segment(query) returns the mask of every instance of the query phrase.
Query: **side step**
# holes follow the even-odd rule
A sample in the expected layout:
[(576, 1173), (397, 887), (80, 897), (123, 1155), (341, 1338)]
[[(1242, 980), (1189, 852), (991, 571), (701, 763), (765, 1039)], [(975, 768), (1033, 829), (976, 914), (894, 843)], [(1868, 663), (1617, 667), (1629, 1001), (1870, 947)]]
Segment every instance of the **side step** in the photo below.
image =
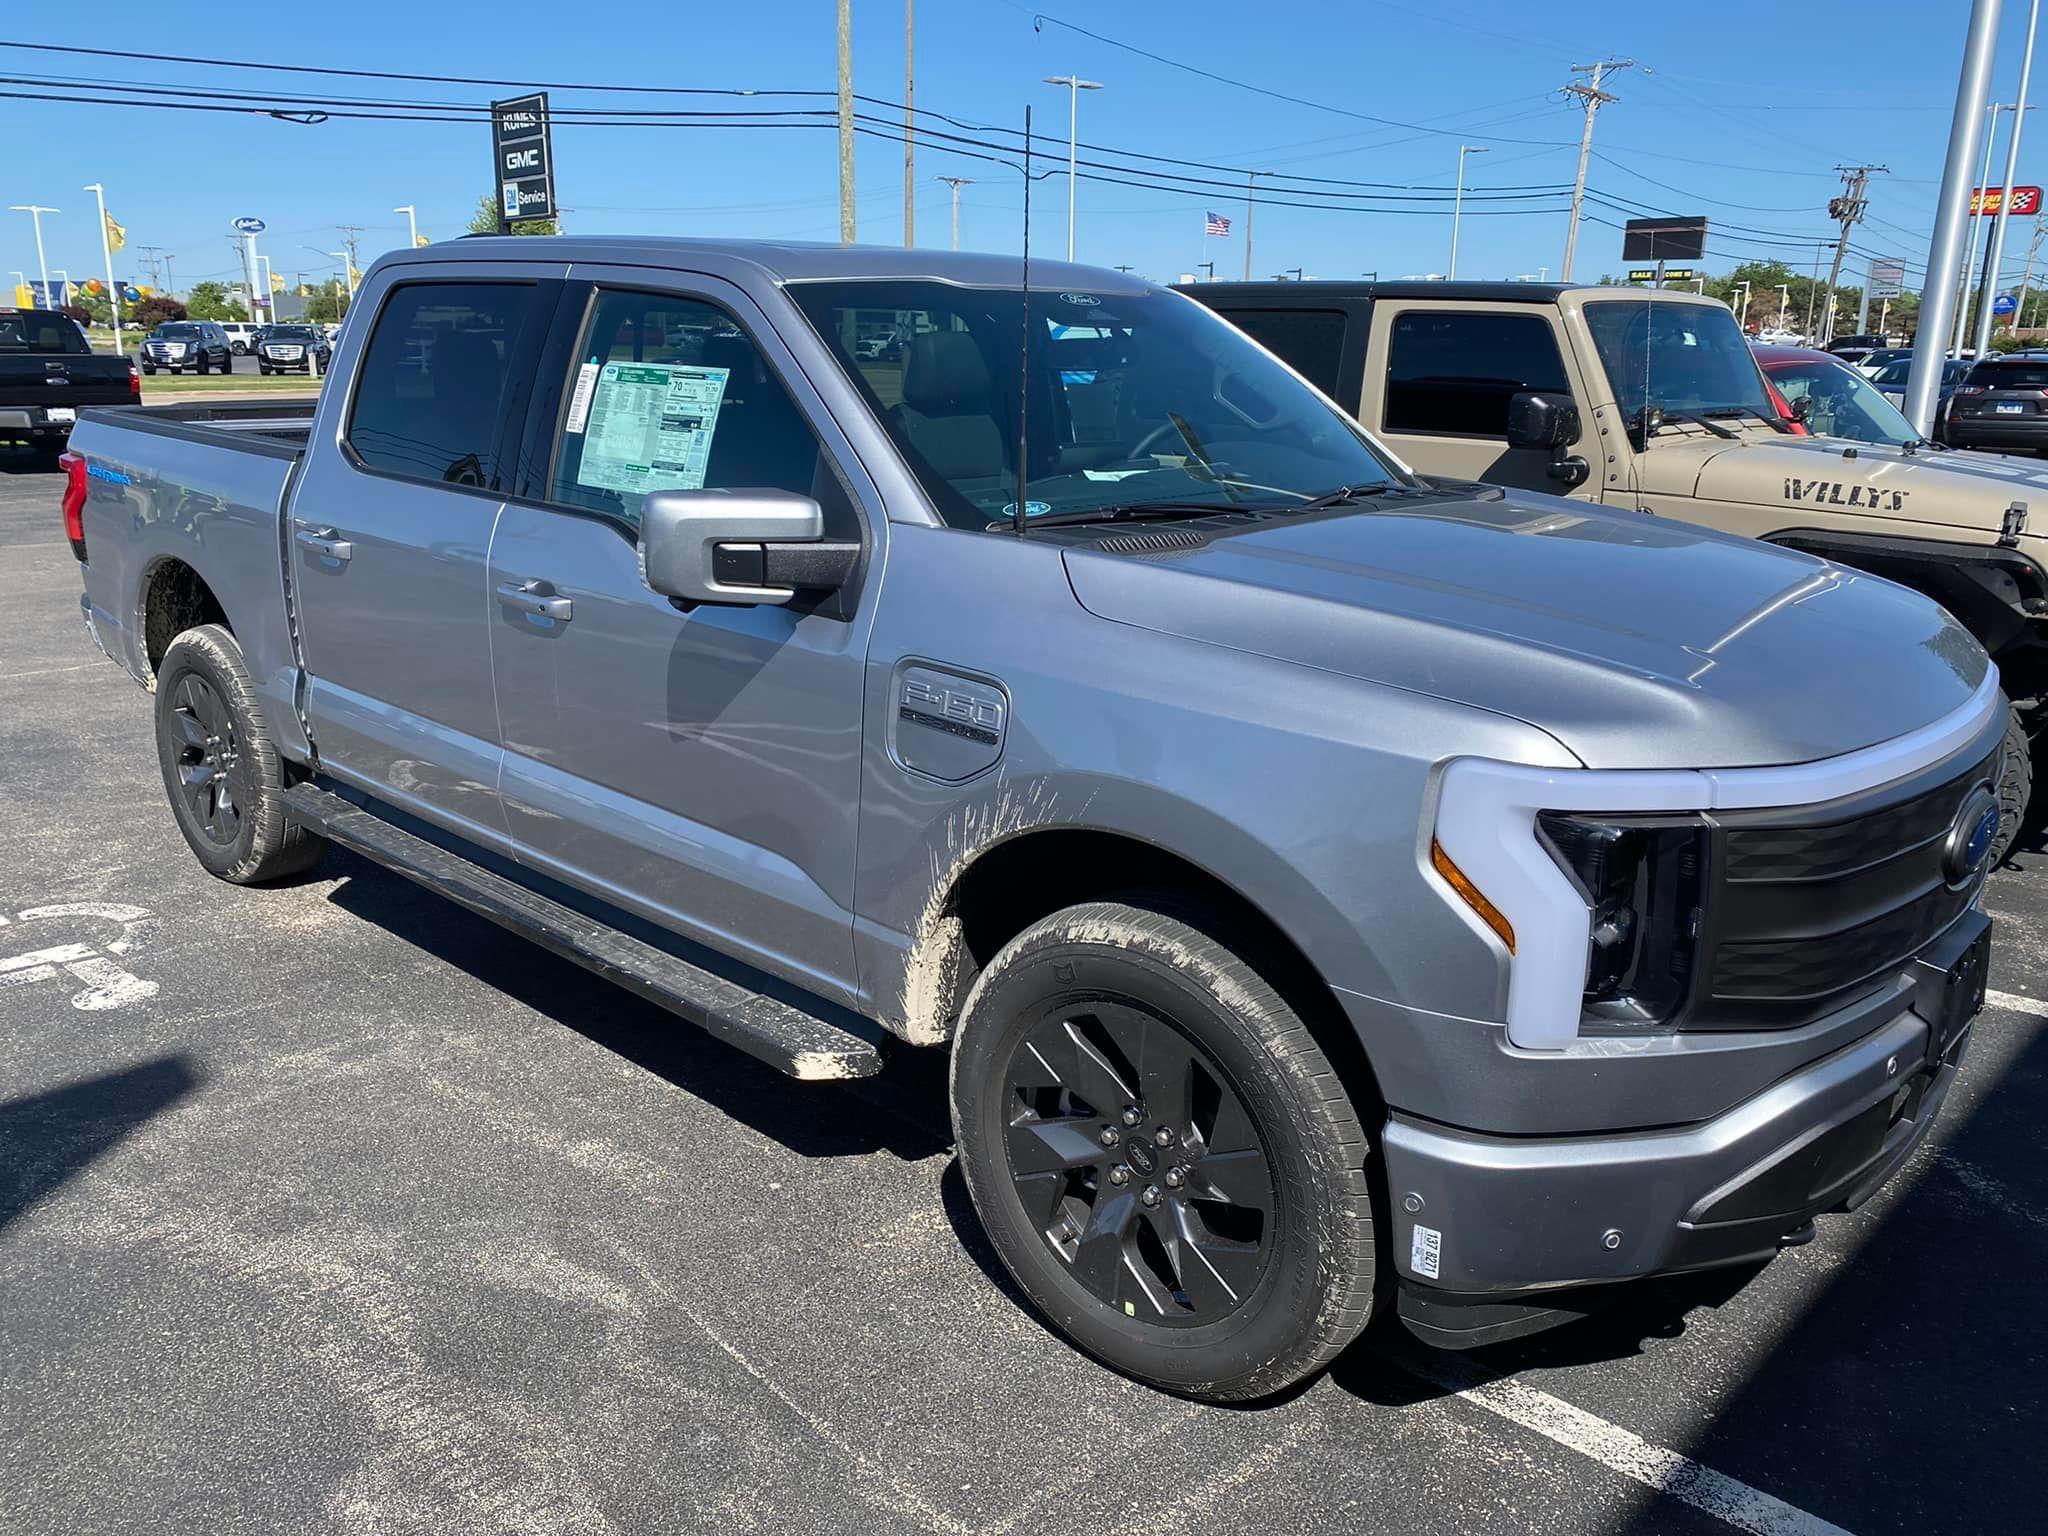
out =
[(877, 1045), (813, 1015), (710, 972), (537, 893), (415, 835), (329, 791), (302, 782), (288, 790), (284, 800), (289, 814), (315, 831), (639, 995), (796, 1079), (819, 1081), (873, 1076), (883, 1063)]

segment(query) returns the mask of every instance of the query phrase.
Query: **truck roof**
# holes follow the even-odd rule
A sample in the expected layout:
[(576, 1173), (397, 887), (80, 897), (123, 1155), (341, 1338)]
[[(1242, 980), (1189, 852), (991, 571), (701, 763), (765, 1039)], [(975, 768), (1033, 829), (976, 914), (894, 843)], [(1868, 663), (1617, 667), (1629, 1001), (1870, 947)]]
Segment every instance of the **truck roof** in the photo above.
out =
[[(377, 265), (476, 259), (690, 267), (713, 263), (745, 263), (773, 280), (848, 279), (934, 279), (972, 286), (1018, 287), (1023, 274), (1020, 255), (864, 245), (634, 236), (475, 236), (381, 256)], [(1081, 288), (1093, 292), (1145, 293), (1156, 287), (1148, 281), (1106, 269), (1033, 256), (1029, 268), (1033, 289)]]
[[(1453, 281), (1418, 279), (1384, 281), (1360, 280), (1243, 281), (1172, 285), (1178, 290), (1200, 298), (1228, 299), (1254, 297), (1261, 300), (1304, 303), (1372, 299), (1429, 299), (1553, 305), (1565, 294), (1598, 295), (1604, 297), (1649, 293), (1653, 290), (1628, 286), (1509, 281)], [(1654, 290), (1657, 302), (1721, 303), (1687, 290)]]

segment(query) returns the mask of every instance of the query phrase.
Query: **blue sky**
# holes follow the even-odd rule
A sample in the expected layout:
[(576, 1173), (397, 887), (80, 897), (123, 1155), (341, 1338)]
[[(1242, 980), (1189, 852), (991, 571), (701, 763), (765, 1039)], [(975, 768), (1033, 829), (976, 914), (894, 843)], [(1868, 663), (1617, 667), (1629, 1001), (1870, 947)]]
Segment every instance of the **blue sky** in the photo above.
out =
[[(1769, 253), (1808, 265), (1842, 161), (1886, 162), (1857, 244), (1923, 264), (1955, 90), (1966, 5), (1868, 0), (1821, 63), (1811, 29), (1746, 13), (1629, 3), (1542, 8), (1493, 0), (1292, 0), (1260, 9), (1220, 0), (1054, 0), (1042, 10), (1006, 0), (919, 0), (917, 104), (971, 122), (1019, 126), (1028, 101), (1040, 132), (1064, 139), (1067, 97), (1040, 77), (1075, 71), (1106, 86), (1081, 98), (1081, 138), (1118, 149), (1310, 176), (1449, 188), (1461, 142), (1489, 147), (1469, 161), (1460, 276), (1556, 273), (1565, 234), (1560, 197), (1523, 217), (1477, 200), (1510, 187), (1569, 186), (1581, 117), (1555, 96), (1571, 65), (1607, 54), (1635, 57), (1599, 122), (1590, 186), (1651, 211), (1707, 212), (1716, 225), (1710, 268)], [(471, 123), (277, 122), (268, 118), (0, 99), (7, 198), (61, 208), (44, 222), (50, 264), (79, 280), (102, 269), (87, 182), (102, 180), (131, 245), (117, 260), (124, 281), (138, 276), (143, 243), (175, 252), (178, 285), (234, 272), (227, 226), (239, 214), (267, 220), (263, 248), (281, 274), (332, 272), (339, 224), (361, 224), (364, 260), (406, 238), (398, 204), (415, 203), (424, 234), (456, 234), (492, 181), (488, 128)], [(8, 40), (523, 80), (829, 91), (835, 72), (834, 0), (760, 0), (714, 7), (620, 0), (582, 11), (450, 0), (424, 6), (359, 0), (345, 7), (208, 10), (200, 27), (161, 4), (16, 9)], [(831, 132), (556, 125), (554, 152), (571, 230), (836, 239), (836, 142)], [(1170, 279), (1202, 260), (1205, 208), (1233, 219), (1232, 238), (1207, 242), (1220, 276), (1242, 273), (1243, 194), (1102, 184), (1079, 184), (1078, 258)], [(1447, 203), (1413, 214), (1260, 206), (1256, 215), (1255, 275), (1443, 272), (1451, 235)], [(143, 60), (102, 60), (0, 49), (10, 77), (73, 80), (58, 91), (99, 95), (116, 82), (468, 102), (511, 93), (482, 87), (296, 78)], [(1021, 228), (1016, 172), (951, 156), (927, 142), (918, 153), (919, 243), (947, 241), (947, 173), (976, 178), (962, 196), (963, 245), (1015, 250)], [(855, 88), (897, 102), (904, 82), (901, 0), (855, 0)], [(902, 148), (864, 139), (857, 164), (861, 239), (902, 242)], [(1034, 250), (1064, 250), (1066, 186), (1055, 176), (1033, 191)], [(1993, 94), (2009, 101), (2016, 88), (2027, 6), (2009, 0)], [(0, 212), (0, 270), (35, 270), (29, 216)], [(1590, 223), (1581, 234), (1580, 278), (1619, 269), (1619, 231)], [(2048, 176), (2048, 121), (2019, 179)], [(1174, 67), (1176, 62), (1304, 100), (1294, 104)], [(1868, 39), (1867, 66), (1842, 65), (1842, 40)], [(616, 99), (556, 91), (556, 108), (616, 104)], [(647, 96), (640, 105), (704, 105)]]

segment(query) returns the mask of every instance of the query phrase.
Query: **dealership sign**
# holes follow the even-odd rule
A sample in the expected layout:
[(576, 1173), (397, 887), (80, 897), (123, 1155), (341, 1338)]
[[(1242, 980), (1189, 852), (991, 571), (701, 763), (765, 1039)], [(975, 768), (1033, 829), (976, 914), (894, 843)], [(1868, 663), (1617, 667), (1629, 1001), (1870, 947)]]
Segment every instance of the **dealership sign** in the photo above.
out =
[(264, 220), (251, 216), (246, 216), (233, 220), (233, 227), (240, 233), (246, 235), (254, 235), (262, 233), (267, 227)]
[[(2015, 185), (2012, 189), (2011, 214), (2024, 217), (2036, 215), (2041, 209), (2042, 189), (2038, 186)], [(1971, 198), (1969, 211), (1971, 215), (1996, 215), (2000, 210), (2004, 189), (2000, 186), (1974, 188)]]
[(1872, 259), (1869, 266), (1869, 297), (1880, 300), (1897, 298), (1902, 295), (1906, 266), (1903, 258)]
[(514, 220), (552, 219), (556, 213), (547, 94), (539, 93), (492, 103), (492, 116), (500, 228), (503, 233)]

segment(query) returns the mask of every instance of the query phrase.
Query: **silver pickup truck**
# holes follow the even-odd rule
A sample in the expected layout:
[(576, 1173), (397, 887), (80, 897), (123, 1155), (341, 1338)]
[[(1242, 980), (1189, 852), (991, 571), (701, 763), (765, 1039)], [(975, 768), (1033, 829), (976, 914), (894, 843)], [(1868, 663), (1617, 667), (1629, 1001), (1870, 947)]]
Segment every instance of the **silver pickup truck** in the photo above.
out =
[(2005, 715), (1983, 650), (1932, 601), (1863, 572), (1630, 511), (1414, 475), (1276, 358), (1187, 298), (1097, 269), (927, 252), (577, 238), (464, 241), (386, 257), (370, 274), (311, 419), (88, 411), (77, 429), (63, 507), (96, 643), (154, 694), (158, 748), (174, 817), (202, 864), (235, 883), (278, 878), (341, 842), (802, 1079), (873, 1074), (892, 1043), (951, 1048), (950, 1103), (965, 1181), (1000, 1259), (1050, 1323), (1107, 1364), (1174, 1391), (1220, 1399), (1265, 1395), (1325, 1365), (1377, 1314), (1445, 1346), (1485, 1343), (1584, 1312), (1631, 1278), (1762, 1259), (1873, 1192), (1926, 1133), (1955, 1075), (1984, 986), (1989, 923), (1979, 909)]

